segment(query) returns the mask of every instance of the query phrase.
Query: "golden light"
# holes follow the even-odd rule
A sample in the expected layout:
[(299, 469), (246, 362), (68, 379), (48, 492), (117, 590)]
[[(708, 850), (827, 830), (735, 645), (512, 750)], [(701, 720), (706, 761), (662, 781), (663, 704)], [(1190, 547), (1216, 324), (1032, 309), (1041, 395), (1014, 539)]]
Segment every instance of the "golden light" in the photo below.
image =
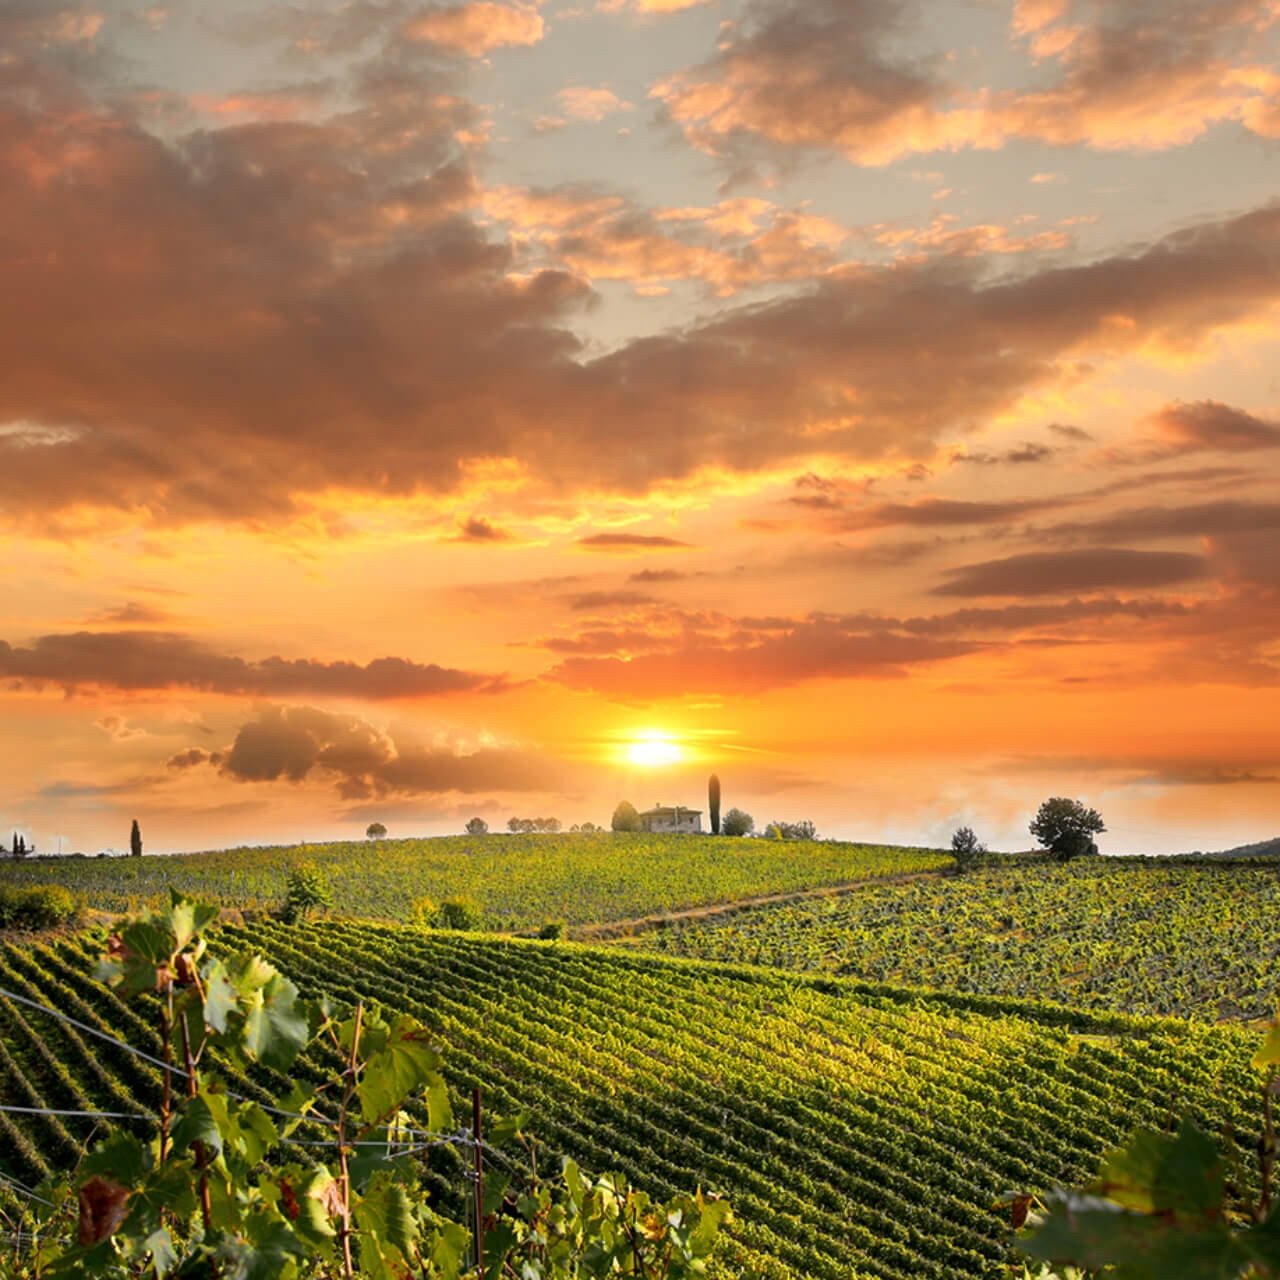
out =
[(659, 734), (654, 733), (643, 736), (630, 744), (627, 754), (628, 760), (633, 764), (645, 767), (658, 767), (672, 764), (682, 760), (682, 750), (678, 744)]

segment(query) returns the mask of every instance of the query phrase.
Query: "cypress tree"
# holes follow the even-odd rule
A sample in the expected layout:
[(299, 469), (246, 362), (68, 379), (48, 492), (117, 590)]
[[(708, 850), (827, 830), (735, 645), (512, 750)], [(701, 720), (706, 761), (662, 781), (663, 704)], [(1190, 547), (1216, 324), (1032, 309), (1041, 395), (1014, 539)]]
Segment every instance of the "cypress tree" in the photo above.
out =
[(711, 832), (715, 835), (720, 834), (720, 783), (717, 775), (713, 774), (709, 778), (708, 792)]
[(142, 857), (142, 839), (138, 822), (135, 818), (132, 822), (130, 838), (130, 845), (132, 856), (137, 857)]

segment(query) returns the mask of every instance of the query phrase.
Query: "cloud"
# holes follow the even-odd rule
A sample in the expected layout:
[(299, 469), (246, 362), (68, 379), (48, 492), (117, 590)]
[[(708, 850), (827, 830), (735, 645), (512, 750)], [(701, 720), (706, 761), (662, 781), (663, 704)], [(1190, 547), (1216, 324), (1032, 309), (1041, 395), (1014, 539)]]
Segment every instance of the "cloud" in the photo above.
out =
[(786, 630), (770, 630), (761, 638), (758, 633), (740, 632), (745, 643), (729, 643), (694, 637), (663, 652), (638, 654), (630, 657), (572, 657), (553, 668), (546, 677), (569, 687), (627, 699), (652, 700), (703, 694), (746, 695), (816, 679), (867, 677), (898, 678), (909, 668), (972, 653), (981, 646), (971, 641), (905, 635), (873, 621), (814, 618), (785, 622)]
[(0, 677), (26, 684), (52, 684), (70, 689), (94, 686), (133, 690), (190, 689), (220, 694), (275, 697), (305, 694), (375, 700), (440, 696), (458, 692), (498, 690), (506, 686), (503, 679), (394, 657), (377, 658), (363, 665), (354, 662), (272, 657), (254, 661), (217, 653), (186, 634), (149, 632), (79, 633), (42, 635), (29, 647), (14, 647), (0, 639)]
[(99, 728), (115, 742), (129, 741), (149, 736), (146, 730), (138, 726), (130, 725), (125, 717), (117, 714), (109, 714), (94, 721), (94, 727)]
[(635, 582), (654, 583), (680, 581), (696, 575), (683, 571), (671, 569), (655, 570), (651, 568), (630, 573), (626, 581)]
[(1026, 553), (967, 565), (946, 571), (951, 580), (933, 589), (934, 595), (977, 596), (1023, 596), (1177, 585), (1204, 577), (1208, 567), (1204, 557), (1184, 553), (1147, 551), (1118, 548)]
[[(1013, 20), (1014, 45), (1028, 57), (1021, 84), (996, 90), (982, 83), (963, 83), (943, 58), (910, 58), (902, 49), (901, 31), (914, 9), (875, 0), (755, 0), (741, 22), (727, 24), (714, 57), (659, 81), (652, 92), (692, 144), (739, 167), (767, 158), (784, 163), (797, 148), (834, 149), (860, 165), (884, 165), (907, 153), (998, 147), (1018, 138), (1065, 146), (1084, 144), (1103, 149), (1161, 149), (1190, 142), (1218, 122), (1234, 120), (1266, 137), (1280, 136), (1280, 78), (1272, 71), (1266, 33), (1276, 14), (1269, 0), (1177, 0), (1119, 5), (1083, 0), (1046, 9), (1031, 23), (1020, 8)], [(1058, 174), (1033, 174), (1032, 182), (1052, 182)]]
[(1195, 402), (1178, 401), (1165, 406), (1150, 417), (1150, 422), (1174, 451), (1213, 450), (1240, 452), (1280, 447), (1280, 423), (1259, 418), (1244, 411), (1213, 400)]
[(1090, 432), (1074, 424), (1049, 423), (1048, 430), (1072, 442), (1089, 442), (1094, 438)]
[(492, 543), (511, 542), (514, 538), (513, 534), (493, 524), (486, 518), (474, 515), (458, 524), (458, 533), (448, 540), (458, 542), (483, 543)]
[(485, 211), (508, 227), (534, 265), (560, 267), (591, 280), (626, 280), (638, 289), (678, 280), (700, 280), (725, 298), (742, 288), (789, 280), (807, 280), (838, 262), (835, 250), (848, 237), (845, 229), (830, 219), (799, 209), (784, 209), (755, 196), (723, 200), (714, 205), (648, 208), (584, 183), (549, 188), (498, 186), (484, 193)]
[(651, 92), (694, 145), (713, 154), (748, 159), (761, 143), (775, 153), (800, 147), (832, 147), (862, 163), (883, 164), (910, 150), (931, 150), (947, 144), (937, 107), (948, 89), (936, 68), (885, 52), (906, 17), (901, 6), (882, 0), (769, 0), (748, 5), (744, 21), (728, 26), (712, 59), (659, 81)]
[(103, 610), (93, 615), (88, 621), (95, 625), (119, 625), (123, 626), (156, 625), (172, 621), (171, 614), (154, 606), (134, 601), (130, 601), (121, 605)]
[(691, 549), (691, 544), (667, 536), (620, 533), (602, 533), (578, 538), (577, 545), (584, 550), (596, 552), (635, 554), (652, 550), (676, 550)]
[[(0, 261), (0, 422), (76, 432), (32, 447), (0, 435), (0, 504), (9, 523), (82, 531), (99, 511), (159, 525), (201, 520), (289, 522), (322, 500), (458, 492), (476, 460), (512, 460), (531, 487), (635, 493), (706, 470), (751, 472), (822, 452), (858, 461), (931, 455), (937, 441), (1010, 408), (1030, 391), (1056, 385), (1089, 359), (1195, 347), (1208, 333), (1264, 315), (1280, 294), (1280, 204), (1186, 229), (1144, 250), (993, 278), (977, 258), (840, 267), (814, 277), (810, 251), (779, 259), (804, 272), (794, 292), (598, 352), (572, 331), (596, 296), (583, 278), (561, 268), (526, 270), (520, 251), (469, 216), (478, 191), (457, 134), (478, 127), (478, 113), (429, 67), (380, 60), (354, 78), (352, 108), (323, 120), (240, 124), (162, 139), (125, 112), (36, 86), (0, 94), (0, 239), (25, 249)], [(665, 235), (758, 219), (761, 237), (774, 231), (775, 212), (737, 204), (691, 220), (650, 218)]]
[(339, 715), (307, 706), (270, 707), (239, 727), (231, 747), (211, 754), (195, 747), (170, 757), (169, 767), (180, 771), (211, 764), (224, 776), (239, 782), (301, 782), (313, 776), (333, 782), (344, 799), (352, 801), (384, 796), (459, 793), (474, 794), (493, 791), (524, 792), (558, 790), (567, 779), (564, 767), (541, 752), (512, 748), (484, 748), (468, 753), (404, 742), (356, 716)]
[(1058, 524), (1042, 529), (1043, 536), (1054, 538), (1086, 538), (1103, 542), (1124, 539), (1185, 538), (1240, 534), (1269, 533), (1280, 536), (1280, 502), (1258, 502), (1225, 500), (1181, 506), (1152, 506), (1122, 511), (1087, 522)]
[(619, 607), (630, 607), (655, 603), (656, 597), (639, 592), (627, 590), (597, 591), (581, 593), (570, 598), (570, 608), (575, 611), (590, 610)]
[(995, 454), (982, 451), (959, 450), (952, 453), (950, 459), (951, 465), (964, 464), (993, 465), (1001, 463), (1019, 464), (1044, 462), (1053, 457), (1057, 451), (1054, 447), (1042, 442), (1025, 442)]
[(572, 118), (597, 123), (613, 112), (634, 109), (632, 104), (619, 99), (615, 93), (606, 87), (571, 86), (559, 90), (556, 96), (563, 111)]
[(477, 58), (503, 47), (535, 45), (542, 39), (545, 31), (543, 18), (531, 7), (494, 3), (489, 0), (470, 0), (456, 6), (433, 6), (423, 9), (405, 22), (401, 30), (406, 40), (432, 44), (446, 50)]

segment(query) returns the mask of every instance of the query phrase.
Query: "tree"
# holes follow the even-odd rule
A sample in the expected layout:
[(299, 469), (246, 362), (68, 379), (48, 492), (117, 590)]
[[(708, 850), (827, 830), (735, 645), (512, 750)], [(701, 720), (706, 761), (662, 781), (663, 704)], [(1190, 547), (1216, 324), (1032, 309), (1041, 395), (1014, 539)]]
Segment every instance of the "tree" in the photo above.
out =
[(313, 861), (304, 861), (292, 867), (287, 874), (286, 887), (285, 917), (291, 923), (299, 919), (304, 919), (311, 909), (327, 908), (332, 905), (331, 893), (327, 873)]
[(816, 825), (810, 820), (803, 820), (796, 822), (775, 821), (768, 824), (765, 832), (766, 838), (789, 840), (813, 840), (816, 836)]
[(976, 835), (970, 827), (964, 826), (955, 831), (951, 840), (951, 846), (957, 870), (962, 872), (970, 870), (978, 864), (987, 852), (986, 845), (978, 841)]
[(722, 833), (727, 836), (743, 836), (754, 830), (754, 821), (751, 815), (738, 808), (733, 807), (724, 816), (722, 824)]
[(720, 814), (721, 792), (720, 782), (716, 774), (712, 774), (709, 779), (708, 786), (708, 801), (711, 832), (714, 836), (720, 834)]
[(1029, 827), (1030, 832), (1057, 860), (1066, 861), (1082, 856), (1097, 855), (1097, 846), (1090, 837), (1106, 831), (1103, 820), (1096, 810), (1087, 807), (1080, 801), (1062, 797), (1055, 797), (1044, 801)]
[(466, 823), (465, 830), (467, 834), (475, 836), (486, 834), (489, 830), (487, 822), (478, 816), (472, 818)]
[(623, 800), (617, 806), (612, 817), (611, 826), (614, 831), (634, 832), (642, 829), (638, 812), (629, 801)]
[(387, 829), (384, 824), (377, 822), (372, 822), (366, 829), (366, 837), (369, 839), (381, 839), (387, 835)]
[(593, 822), (589, 821), (582, 823), (579, 829), (584, 833), (593, 833), (601, 829)]
[(142, 857), (143, 845), (138, 821), (135, 818), (132, 822), (130, 837), (130, 847), (132, 856), (137, 857)]
[(519, 833), (522, 829), (522, 819), (512, 816), (507, 823), (508, 830), (512, 833)]

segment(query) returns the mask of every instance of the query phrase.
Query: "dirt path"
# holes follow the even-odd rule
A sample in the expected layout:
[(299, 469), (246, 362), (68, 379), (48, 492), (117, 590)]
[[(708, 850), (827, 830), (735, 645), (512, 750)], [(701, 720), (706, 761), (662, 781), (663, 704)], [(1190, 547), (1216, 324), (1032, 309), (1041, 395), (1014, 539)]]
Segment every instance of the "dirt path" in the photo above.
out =
[(804, 890), (783, 892), (740, 899), (733, 901), (677, 910), (633, 919), (570, 927), (568, 933), (571, 938), (580, 941), (607, 941), (648, 932), (671, 922), (707, 919), (735, 914), (743, 909), (822, 897), (836, 896), (864, 888), (890, 884), (899, 884), (942, 877), (942, 870), (934, 870), (862, 879)]

